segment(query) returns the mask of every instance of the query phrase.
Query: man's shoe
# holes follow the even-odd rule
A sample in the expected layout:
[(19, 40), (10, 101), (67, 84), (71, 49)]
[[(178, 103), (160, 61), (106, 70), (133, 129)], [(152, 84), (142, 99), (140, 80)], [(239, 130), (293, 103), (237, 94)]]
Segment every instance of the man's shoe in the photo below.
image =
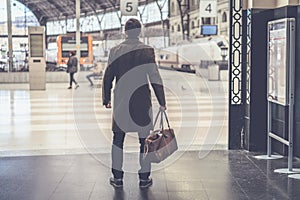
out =
[(144, 189), (150, 187), (153, 183), (152, 178), (149, 178), (145, 180), (144, 179), (140, 179), (139, 186), (140, 188)]
[(68, 89), (72, 89), (71, 85), (70, 87), (66, 88)]
[(116, 188), (120, 188), (123, 187), (123, 180), (121, 179), (112, 178), (111, 176), (110, 180), (110, 184)]
[(77, 83), (75, 88), (76, 90), (79, 86)]

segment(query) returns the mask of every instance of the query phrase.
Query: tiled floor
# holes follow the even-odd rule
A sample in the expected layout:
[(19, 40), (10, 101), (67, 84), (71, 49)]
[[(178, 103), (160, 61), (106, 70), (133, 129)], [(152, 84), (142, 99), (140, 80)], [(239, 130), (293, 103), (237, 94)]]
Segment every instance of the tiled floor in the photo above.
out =
[[(256, 160), (251, 153), (227, 150), (227, 107), (228, 103), (227, 90), (227, 82), (217, 81), (208, 81), (193, 74), (180, 73), (162, 70), (161, 73), (165, 83), (168, 111), (171, 125), (175, 130), (180, 150), (161, 164), (153, 164), (153, 186), (147, 190), (140, 190), (136, 173), (138, 169), (137, 153), (138, 145), (136, 134), (128, 133), (125, 143), (124, 184), (124, 190), (115, 190), (109, 185), (108, 180), (111, 175), (110, 169), (111, 130), (111, 110), (104, 109), (101, 104), (101, 88), (89, 88), (88, 82), (81, 82), (79, 90), (67, 90), (67, 83), (61, 84), (47, 84), (47, 91), (30, 91), (28, 84), (0, 84), (0, 200), (77, 200), (96, 200), (109, 199), (120, 200), (124, 199), (133, 200), (227, 200), (275, 200), (300, 199), (300, 181), (289, 178), (285, 175), (273, 173), (274, 169), (286, 167), (287, 160)], [(294, 165), (300, 167), (300, 161), (295, 159)], [(154, 100), (154, 108), (158, 107)]]
[[(102, 106), (101, 97), (101, 88), (90, 88), (87, 81), (81, 83), (78, 89), (67, 90), (68, 84), (64, 83), (47, 84), (46, 91), (29, 91), (29, 84), (0, 84), (0, 155), (4, 156), (21, 155), (49, 155), (82, 153), (91, 152), (106, 153), (110, 151), (111, 137), (111, 110), (106, 109)], [(208, 149), (216, 148), (219, 149), (226, 149), (227, 145), (227, 88), (227, 83), (220, 81), (208, 81), (193, 74), (183, 73), (165, 70), (161, 70), (165, 86), (168, 110), (171, 126), (175, 129), (181, 150), (187, 150), (203, 148)], [(137, 151), (137, 137), (133, 134), (126, 138), (126, 149), (129, 151)], [(154, 110), (158, 108), (157, 102), (153, 94), (153, 100)]]
[[(110, 175), (110, 170), (108, 166), (110, 162), (110, 154), (97, 154), (96, 157), (107, 163), (101, 162), (90, 155), (39, 156), (0, 158), (0, 199), (23, 200), (42, 200), (46, 199), (55, 200), (94, 200), (109, 199), (120, 200), (124, 199), (133, 200), (247, 200), (298, 200), (300, 197), (300, 180), (291, 179), (284, 175), (274, 173), (273, 170), (279, 168), (286, 167), (286, 160), (257, 160), (249, 153), (237, 151), (214, 151), (208, 152), (207, 156), (200, 158), (198, 151), (192, 151), (186, 152), (178, 159), (171, 163), (162, 163), (160, 167), (156, 166), (152, 175), (154, 182), (153, 186), (145, 191), (138, 188), (138, 179), (136, 173), (129, 172), (125, 173), (124, 180), (124, 188), (115, 190), (108, 182)], [(136, 168), (137, 163), (135, 159), (127, 159), (126, 166)], [(295, 166), (300, 166), (300, 160), (294, 162)], [(136, 156), (126, 153), (127, 158)]]

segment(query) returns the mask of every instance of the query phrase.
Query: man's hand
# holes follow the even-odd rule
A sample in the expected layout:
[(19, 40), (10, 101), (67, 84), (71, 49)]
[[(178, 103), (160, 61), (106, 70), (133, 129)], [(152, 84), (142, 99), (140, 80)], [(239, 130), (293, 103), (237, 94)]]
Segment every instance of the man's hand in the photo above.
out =
[(160, 111), (164, 111), (168, 109), (167, 108), (166, 106), (160, 106)]
[(109, 103), (104, 106), (109, 109), (112, 108), (111, 103)]

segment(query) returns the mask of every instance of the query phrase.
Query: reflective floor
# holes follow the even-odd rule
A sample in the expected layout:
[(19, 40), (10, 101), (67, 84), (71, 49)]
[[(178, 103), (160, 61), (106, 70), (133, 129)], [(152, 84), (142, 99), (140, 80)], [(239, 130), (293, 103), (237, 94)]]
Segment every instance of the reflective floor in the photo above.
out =
[[(104, 109), (101, 102), (101, 86), (90, 88), (87, 82), (81, 82), (78, 89), (67, 90), (68, 83), (47, 84), (47, 91), (29, 91), (29, 84), (0, 84), (0, 200), (38, 200), (51, 199), (66, 200), (121, 199), (136, 200), (241, 200), (247, 199), (254, 200), (271, 200), (300, 199), (299, 180), (291, 179), (284, 175), (273, 173), (274, 169), (286, 167), (287, 159), (273, 160), (256, 160), (253, 155), (242, 151), (227, 151), (227, 145), (228, 135), (227, 131), (228, 113), (227, 81), (211, 81), (192, 74), (163, 70), (161, 72), (165, 86), (169, 119), (172, 127), (175, 131), (180, 150), (160, 164), (152, 164), (154, 185), (149, 190), (139, 190), (137, 173), (138, 167), (138, 141), (135, 133), (128, 133), (125, 144), (124, 172), (124, 188), (120, 190), (115, 190), (109, 185), (108, 180), (111, 175), (110, 168), (111, 163), (110, 152), (112, 135), (111, 130), (111, 110)], [(153, 95), (154, 113), (158, 107)], [(295, 167), (300, 166), (300, 160), (294, 160)]]
[[(138, 178), (136, 173), (126, 172), (124, 178), (124, 188), (115, 190), (112, 186), (109, 185), (110, 170), (108, 166), (110, 158), (110, 153), (89, 155), (32, 156), (4, 158), (0, 158), (0, 199), (23, 200), (100, 200), (104, 199), (123, 200), (123, 199), (130, 200), (298, 200), (300, 197), (300, 180), (291, 179), (284, 175), (274, 173), (273, 170), (279, 168), (286, 167), (287, 160), (283, 159), (277, 160), (257, 160), (249, 153), (237, 151), (209, 151), (211, 152), (197, 151), (189, 151), (182, 154), (180, 158), (171, 163), (160, 164), (161, 168), (156, 170), (152, 173), (153, 185), (150, 189), (140, 190), (138, 186)], [(126, 152), (127, 161), (126, 166), (135, 167), (137, 164), (136, 159), (129, 159), (132, 155)], [(294, 165), (300, 167), (300, 161), (296, 160)]]
[[(0, 155), (4, 156), (33, 155), (53, 155), (68, 154), (92, 152), (101, 153), (109, 152), (112, 137), (111, 126), (111, 110), (106, 109), (102, 106), (101, 87), (90, 88), (87, 81), (81, 83), (78, 89), (67, 90), (68, 84), (64, 83), (47, 84), (45, 91), (29, 91), (29, 84), (0, 84)], [(209, 81), (194, 74), (185, 73), (166, 70), (161, 70), (161, 74), (163, 78), (165, 86), (168, 110), (171, 126), (175, 129), (181, 150), (216, 149), (227, 149), (227, 101), (227, 82), (223, 81)], [(130, 133), (126, 140), (126, 149), (129, 151), (137, 151), (136, 133)], [(157, 112), (158, 104), (153, 94), (153, 100), (154, 114)]]

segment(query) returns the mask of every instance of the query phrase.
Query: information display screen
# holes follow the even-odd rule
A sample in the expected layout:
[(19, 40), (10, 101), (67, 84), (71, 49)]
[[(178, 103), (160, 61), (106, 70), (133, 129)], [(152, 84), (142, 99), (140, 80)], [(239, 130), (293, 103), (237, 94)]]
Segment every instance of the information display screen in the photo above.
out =
[(294, 42), (290, 35), (291, 31), (290, 29), (291, 27), (290, 20), (286, 19), (279, 20), (268, 22), (268, 100), (276, 103), (284, 105), (288, 105), (289, 93), (289, 78), (290, 74), (289, 73), (290, 67), (292, 67), (290, 62), (292, 54), (291, 53), (291, 46)]
[(44, 53), (43, 44), (43, 34), (30, 34), (30, 56), (33, 57), (43, 57), (43, 51)]
[(217, 35), (217, 25), (201, 25), (201, 35)]

